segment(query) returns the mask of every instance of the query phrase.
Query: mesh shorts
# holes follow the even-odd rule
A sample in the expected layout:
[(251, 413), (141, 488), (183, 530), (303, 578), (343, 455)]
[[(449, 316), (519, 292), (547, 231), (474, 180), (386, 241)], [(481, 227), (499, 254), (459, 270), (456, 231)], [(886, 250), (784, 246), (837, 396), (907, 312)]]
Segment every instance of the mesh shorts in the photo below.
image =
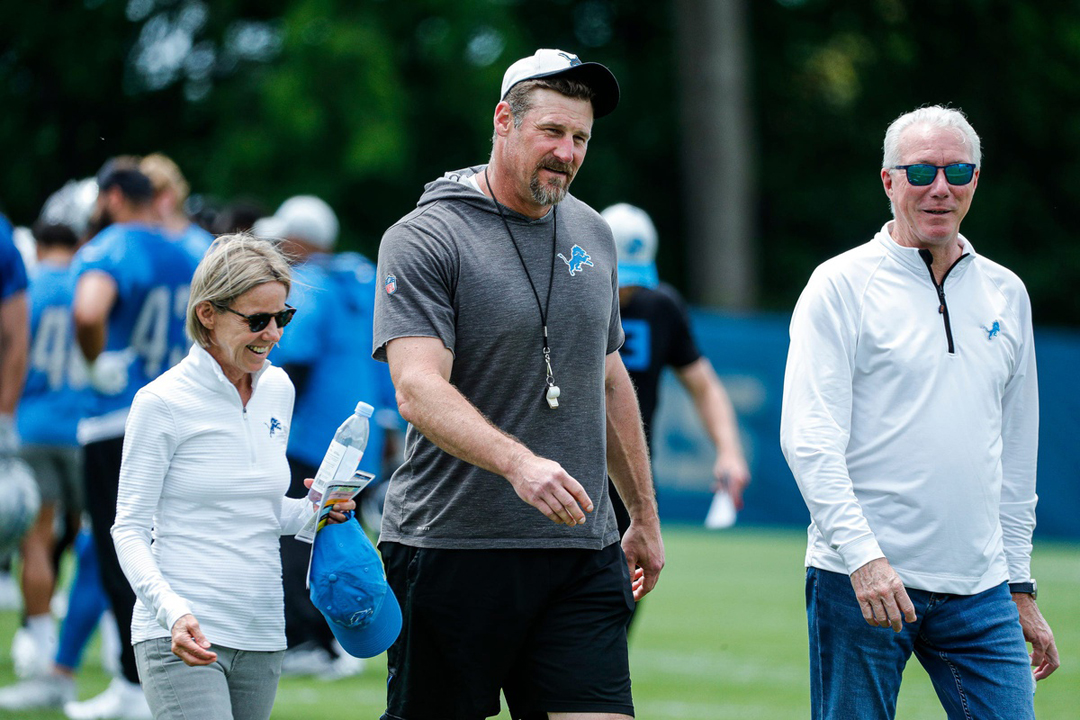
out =
[(404, 623), (400, 637), (388, 652), (388, 709), (382, 720), (475, 720), (500, 714), (499, 690), (505, 694), (513, 719), (545, 720), (549, 711), (633, 714), (626, 629), (634, 603), (625, 557), (618, 542), (600, 551), (571, 549), (450, 550), (381, 543), (380, 547), (390, 583), (403, 609)]

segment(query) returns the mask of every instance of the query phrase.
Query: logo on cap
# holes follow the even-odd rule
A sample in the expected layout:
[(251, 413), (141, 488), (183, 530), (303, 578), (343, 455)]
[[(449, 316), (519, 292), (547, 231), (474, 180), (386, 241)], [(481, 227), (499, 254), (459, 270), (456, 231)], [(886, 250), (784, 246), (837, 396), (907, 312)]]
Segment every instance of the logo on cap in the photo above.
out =
[(576, 55), (572, 55), (562, 52), (557, 53), (566, 59), (570, 64), (570, 67), (574, 67), (583, 64)]

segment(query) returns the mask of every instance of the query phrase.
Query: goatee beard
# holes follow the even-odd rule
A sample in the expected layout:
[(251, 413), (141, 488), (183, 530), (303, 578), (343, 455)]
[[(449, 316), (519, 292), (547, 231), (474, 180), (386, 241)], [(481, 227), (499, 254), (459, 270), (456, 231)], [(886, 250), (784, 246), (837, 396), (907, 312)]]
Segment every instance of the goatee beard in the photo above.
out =
[[(573, 166), (553, 159), (548, 159), (538, 164), (530, 180), (530, 191), (535, 202), (543, 206), (551, 206), (560, 203), (565, 197), (568, 191), (568, 187), (574, 176)], [(539, 173), (543, 168), (551, 171), (565, 173), (565, 183), (560, 183), (558, 179), (553, 179), (545, 183), (540, 180)]]

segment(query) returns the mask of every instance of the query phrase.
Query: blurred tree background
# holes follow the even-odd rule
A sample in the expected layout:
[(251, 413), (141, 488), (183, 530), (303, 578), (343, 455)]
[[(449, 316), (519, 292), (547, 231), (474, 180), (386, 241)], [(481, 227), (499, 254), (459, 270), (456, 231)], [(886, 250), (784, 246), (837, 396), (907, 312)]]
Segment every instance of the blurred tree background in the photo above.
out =
[(176, 159), (204, 203), (219, 206), (239, 197), (259, 199), (270, 212), (288, 195), (311, 192), (327, 200), (342, 218), (342, 245), (375, 256), (381, 231), (412, 207), (424, 184), (446, 171), (485, 161), (490, 148), (491, 118), (506, 65), (540, 47), (559, 47), (609, 65), (621, 82), (624, 97), (618, 113), (599, 121), (575, 194), (598, 209), (621, 200), (641, 205), (652, 214), (661, 232), (661, 274), (700, 302), (707, 294), (689, 280), (711, 238), (688, 239), (696, 207), (686, 199), (710, 195), (680, 166), (699, 144), (679, 94), (694, 86), (695, 56), (680, 51), (697, 14), (719, 5), (739, 5), (746, 39), (743, 61), (751, 132), (747, 218), (756, 255), (739, 271), (754, 277), (754, 296), (733, 306), (789, 311), (815, 264), (868, 238), (887, 220), (888, 207), (878, 179), (883, 131), (894, 117), (921, 104), (943, 103), (964, 109), (983, 139), (984, 165), (980, 188), (964, 229), (980, 252), (1016, 270), (1029, 286), (1040, 324), (1080, 325), (1080, 248), (1070, 228), (1080, 189), (1070, 179), (1080, 146), (1080, 2), (1045, 3), (1019, 0), (679, 0), (549, 0), (543, 4), (511, 0), (41, 0), (0, 6), (0, 206), (16, 224), (31, 224), (46, 197), (69, 179), (91, 175), (110, 155), (162, 151)]

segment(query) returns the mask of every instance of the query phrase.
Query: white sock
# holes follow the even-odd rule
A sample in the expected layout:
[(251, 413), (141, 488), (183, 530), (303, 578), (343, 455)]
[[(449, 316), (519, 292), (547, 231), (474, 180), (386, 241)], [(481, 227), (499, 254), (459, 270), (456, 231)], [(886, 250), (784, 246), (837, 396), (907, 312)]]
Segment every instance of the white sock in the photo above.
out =
[(56, 624), (50, 613), (40, 614), (41, 615), (28, 616), (26, 620), (26, 625), (27, 629), (39, 647), (48, 647), (57, 643), (57, 633)]

